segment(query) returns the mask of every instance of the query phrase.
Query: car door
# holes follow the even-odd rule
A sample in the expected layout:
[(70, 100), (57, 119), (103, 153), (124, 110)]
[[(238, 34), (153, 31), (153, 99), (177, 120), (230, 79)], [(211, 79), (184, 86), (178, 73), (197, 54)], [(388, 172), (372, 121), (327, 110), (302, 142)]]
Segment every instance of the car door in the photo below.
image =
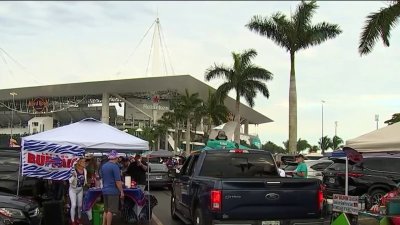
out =
[(191, 161), (192, 157), (193, 156), (189, 156), (186, 160), (181, 169), (179, 174), (175, 180), (174, 183), (173, 187), (175, 199), (176, 204), (177, 203), (176, 207), (178, 211), (182, 212), (184, 209), (182, 202), (182, 185), (184, 181), (187, 182), (187, 179), (185, 175), (187, 173), (187, 169)]
[(192, 179), (194, 169), (196, 164), (199, 157), (199, 155), (193, 155), (190, 164), (189, 164), (185, 174), (182, 179), (181, 189), (182, 191), (182, 206), (185, 213), (185, 215), (190, 215), (190, 210), (192, 203), (193, 195), (194, 191), (192, 187), (193, 182)]
[(312, 165), (310, 167), (309, 174), (309, 178), (316, 178), (321, 180), (322, 182), (322, 172), (329, 166), (334, 162), (319, 162)]

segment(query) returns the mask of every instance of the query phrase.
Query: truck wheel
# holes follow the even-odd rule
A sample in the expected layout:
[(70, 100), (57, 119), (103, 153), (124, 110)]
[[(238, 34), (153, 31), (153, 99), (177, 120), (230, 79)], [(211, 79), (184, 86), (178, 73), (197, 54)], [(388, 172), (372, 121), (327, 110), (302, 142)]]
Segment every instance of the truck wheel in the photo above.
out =
[(194, 212), (192, 224), (195, 225), (210, 225), (211, 223), (211, 221), (207, 220), (202, 211), (199, 207), (196, 207), (196, 210)]
[(175, 220), (179, 219), (178, 218), (178, 216), (176, 214), (176, 207), (175, 198), (172, 194), (171, 199), (171, 203), (170, 210), (172, 211), (170, 211), (172, 219)]

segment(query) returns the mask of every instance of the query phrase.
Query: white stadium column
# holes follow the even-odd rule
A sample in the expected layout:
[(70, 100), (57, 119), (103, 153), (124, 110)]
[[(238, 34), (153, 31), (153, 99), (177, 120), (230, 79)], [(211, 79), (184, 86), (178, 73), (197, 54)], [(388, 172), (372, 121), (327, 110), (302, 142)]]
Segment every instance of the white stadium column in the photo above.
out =
[(103, 93), (102, 100), (102, 110), (101, 121), (107, 124), (109, 124), (109, 94), (107, 93)]
[(244, 134), (247, 135), (249, 134), (249, 122), (250, 121), (246, 120), (244, 126)]

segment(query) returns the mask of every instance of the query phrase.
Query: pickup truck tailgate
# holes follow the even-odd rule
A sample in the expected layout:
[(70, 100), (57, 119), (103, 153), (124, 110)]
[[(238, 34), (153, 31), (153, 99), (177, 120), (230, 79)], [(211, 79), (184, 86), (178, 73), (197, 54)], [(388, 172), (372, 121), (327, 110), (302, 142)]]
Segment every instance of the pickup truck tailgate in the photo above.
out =
[(254, 180), (247, 179), (242, 181), (237, 179), (233, 180), (227, 179), (222, 180), (222, 218), (227, 219), (276, 219), (283, 218), (288, 219), (317, 218), (320, 216), (319, 203), (319, 182), (316, 182), (316, 179), (292, 179), (280, 178), (262, 179), (254, 178)]

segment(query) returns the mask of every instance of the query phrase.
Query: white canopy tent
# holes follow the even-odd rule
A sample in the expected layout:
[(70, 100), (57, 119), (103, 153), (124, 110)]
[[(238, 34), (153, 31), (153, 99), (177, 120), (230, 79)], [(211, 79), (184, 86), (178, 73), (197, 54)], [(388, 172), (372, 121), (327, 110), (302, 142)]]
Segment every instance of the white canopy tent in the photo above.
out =
[(76, 145), (86, 149), (90, 149), (107, 150), (114, 149), (118, 151), (128, 150), (131, 151), (137, 150), (141, 151), (149, 149), (148, 141), (143, 140), (132, 135), (126, 133), (106, 124), (92, 118), (88, 118), (75, 123), (43, 132), (22, 138), (24, 142), (29, 140), (47, 142), (60, 145)]
[(354, 149), (361, 153), (391, 153), (400, 152), (400, 122), (382, 128), (355, 138), (346, 141), (346, 146)]

